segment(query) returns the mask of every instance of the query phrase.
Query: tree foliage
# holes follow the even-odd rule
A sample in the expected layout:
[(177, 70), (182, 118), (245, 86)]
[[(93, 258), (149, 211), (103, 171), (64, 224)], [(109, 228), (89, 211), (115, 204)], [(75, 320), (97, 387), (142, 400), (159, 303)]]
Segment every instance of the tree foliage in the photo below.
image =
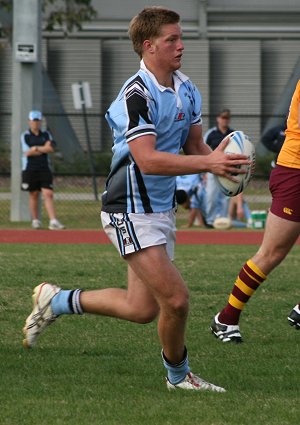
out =
[[(42, 5), (43, 17), (45, 20), (45, 25), (44, 30), (51, 31), (58, 27), (63, 30), (66, 35), (75, 30), (80, 30), (82, 27), (82, 23), (89, 21), (96, 17), (97, 13), (92, 4), (92, 0), (42, 0)], [(0, 8), (4, 9), (7, 12), (11, 12), (13, 7), (13, 0), (0, 0)], [(9, 31), (9, 27), (5, 29)]]
[[(65, 32), (70, 33), (75, 29), (80, 30), (82, 22), (90, 21), (96, 17), (96, 11), (91, 4), (92, 0), (66, 0), (62, 1), (54, 0), (43, 0), (43, 12), (45, 13), (47, 20), (45, 30), (51, 31), (57, 26), (61, 27)], [(47, 15), (47, 10), (50, 5), (55, 6), (53, 10)]]

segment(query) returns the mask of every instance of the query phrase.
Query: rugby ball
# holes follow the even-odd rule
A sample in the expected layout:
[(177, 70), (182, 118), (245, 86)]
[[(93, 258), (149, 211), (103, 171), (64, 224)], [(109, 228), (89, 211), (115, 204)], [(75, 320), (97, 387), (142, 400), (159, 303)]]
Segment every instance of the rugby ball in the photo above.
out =
[(222, 230), (226, 230), (231, 228), (232, 227), (232, 223), (230, 218), (228, 217), (218, 217), (214, 220), (213, 225), (213, 226), (215, 229)]
[(230, 140), (224, 151), (227, 154), (243, 154), (247, 156), (251, 162), (251, 165), (245, 165), (237, 166), (237, 168), (241, 168), (246, 170), (245, 174), (231, 174), (236, 177), (237, 182), (234, 182), (225, 177), (215, 176), (215, 177), (222, 192), (227, 196), (232, 197), (237, 195), (242, 192), (246, 188), (254, 173), (255, 165), (255, 149), (253, 143), (249, 140), (248, 136), (243, 133), (243, 131), (234, 131), (227, 136)]

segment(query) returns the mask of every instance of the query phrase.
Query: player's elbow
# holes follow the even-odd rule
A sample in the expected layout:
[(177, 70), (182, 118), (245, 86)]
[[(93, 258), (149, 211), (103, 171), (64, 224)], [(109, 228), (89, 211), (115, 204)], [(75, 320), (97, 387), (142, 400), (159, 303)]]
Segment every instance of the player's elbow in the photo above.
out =
[(149, 158), (141, 161), (137, 164), (140, 170), (143, 174), (148, 175), (155, 174), (156, 172), (156, 165), (154, 161)]
[(142, 167), (141, 170), (141, 172), (145, 175), (151, 175), (156, 173), (152, 170), (152, 168), (148, 166), (147, 166), (146, 167)]

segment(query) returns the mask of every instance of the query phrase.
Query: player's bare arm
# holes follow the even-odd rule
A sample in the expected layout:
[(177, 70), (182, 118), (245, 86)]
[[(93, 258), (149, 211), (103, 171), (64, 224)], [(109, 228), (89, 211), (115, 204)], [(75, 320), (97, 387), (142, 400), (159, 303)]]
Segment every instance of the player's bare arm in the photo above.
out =
[(39, 147), (40, 152), (45, 153), (53, 153), (54, 151), (54, 149), (51, 141), (49, 139), (44, 145)]
[(224, 150), (228, 143), (228, 139), (220, 144), (220, 147), (208, 155), (191, 155), (187, 156), (158, 151), (156, 149), (156, 138), (152, 135), (146, 135), (135, 139), (129, 142), (129, 149), (135, 161), (142, 172), (149, 175), (153, 174), (173, 176), (179, 175), (192, 174), (208, 171), (220, 176), (224, 176), (235, 182), (230, 173), (244, 173), (244, 171), (236, 168), (237, 165), (249, 165), (250, 163), (245, 155), (231, 154), (225, 154)]
[(200, 125), (192, 125), (190, 128), (188, 136), (185, 145), (183, 146), (183, 150), (186, 155), (207, 155), (211, 153), (212, 151), (210, 147), (206, 144), (204, 143), (202, 131), (202, 126)]
[(47, 141), (44, 146), (32, 146), (25, 154), (27, 157), (32, 156), (39, 156), (45, 153), (47, 154), (50, 153), (54, 152), (54, 149), (52, 145), (51, 141)]

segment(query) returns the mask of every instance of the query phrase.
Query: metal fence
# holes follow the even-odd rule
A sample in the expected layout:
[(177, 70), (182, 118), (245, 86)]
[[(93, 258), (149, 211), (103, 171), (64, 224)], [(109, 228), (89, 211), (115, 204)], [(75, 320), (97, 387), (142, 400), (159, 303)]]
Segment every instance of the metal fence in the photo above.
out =
[[(103, 192), (105, 184), (105, 177), (101, 176), (96, 176), (96, 180), (99, 196), (99, 201), (95, 199), (92, 176), (87, 174), (83, 175), (75, 174), (54, 174), (54, 192), (55, 206), (58, 219), (65, 224), (66, 228), (71, 229), (96, 229), (100, 227), (101, 193)], [(267, 209), (270, 204), (271, 198), (268, 189), (268, 176), (256, 176), (250, 183), (245, 192), (245, 198), (248, 202), (250, 209)], [(0, 228), (30, 228), (30, 223), (14, 223), (10, 221), (10, 205), (11, 195), (9, 174), (0, 174)], [(46, 212), (43, 205), (41, 210), (42, 216), (43, 229), (48, 227), (48, 220)], [(179, 216), (180, 220), (185, 220), (187, 216), (187, 212), (183, 210), (179, 210)]]

